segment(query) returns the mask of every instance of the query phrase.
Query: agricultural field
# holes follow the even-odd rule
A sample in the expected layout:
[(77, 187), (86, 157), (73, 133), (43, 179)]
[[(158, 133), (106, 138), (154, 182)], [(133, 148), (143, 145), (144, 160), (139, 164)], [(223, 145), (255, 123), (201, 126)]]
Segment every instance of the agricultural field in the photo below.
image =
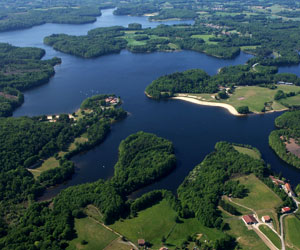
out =
[(260, 231), (266, 235), (275, 246), (279, 249), (281, 248), (281, 242), (280, 238), (267, 226), (265, 225), (260, 225), (259, 228)]
[(296, 217), (295, 215), (289, 215), (284, 219), (285, 235), (285, 240), (287, 245), (292, 246), (293, 246), (293, 249), (300, 249), (300, 239), (299, 235), (300, 229), (300, 219), (298, 218), (296, 218), (300, 216), (299, 215)]

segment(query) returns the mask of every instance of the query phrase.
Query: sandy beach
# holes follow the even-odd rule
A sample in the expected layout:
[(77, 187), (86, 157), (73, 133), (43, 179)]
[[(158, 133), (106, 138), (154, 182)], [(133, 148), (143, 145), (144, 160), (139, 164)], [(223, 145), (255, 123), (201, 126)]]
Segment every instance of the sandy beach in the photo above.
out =
[(228, 104), (221, 103), (209, 102), (199, 100), (196, 96), (186, 95), (181, 95), (179, 96), (171, 98), (174, 99), (181, 100), (185, 101), (201, 105), (212, 106), (221, 107), (226, 109), (233, 115), (238, 116), (242, 116), (242, 114), (238, 113), (236, 109), (232, 106)]

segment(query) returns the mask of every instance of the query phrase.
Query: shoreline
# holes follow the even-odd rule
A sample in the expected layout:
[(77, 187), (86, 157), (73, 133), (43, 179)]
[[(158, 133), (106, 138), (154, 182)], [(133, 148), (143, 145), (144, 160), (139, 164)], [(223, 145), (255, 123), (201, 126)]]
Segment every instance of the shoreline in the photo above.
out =
[(236, 109), (231, 105), (222, 103), (217, 103), (204, 101), (198, 100), (196, 96), (192, 96), (184, 95), (185, 96), (180, 96), (172, 97), (171, 99), (186, 101), (192, 103), (200, 105), (211, 106), (220, 107), (228, 110), (230, 114), (237, 116), (245, 116), (245, 115), (238, 113)]
[(220, 107), (228, 110), (230, 114), (237, 116), (245, 116), (253, 114), (257, 115), (266, 114), (277, 112), (287, 111), (288, 109), (288, 108), (277, 110), (272, 110), (264, 112), (252, 112), (248, 114), (241, 114), (237, 112), (237, 111), (232, 105), (224, 103), (214, 102), (203, 101), (198, 99), (197, 96), (186, 95), (184, 94), (179, 94), (178, 96), (172, 97), (169, 99), (181, 100), (196, 104), (200, 105), (209, 106)]

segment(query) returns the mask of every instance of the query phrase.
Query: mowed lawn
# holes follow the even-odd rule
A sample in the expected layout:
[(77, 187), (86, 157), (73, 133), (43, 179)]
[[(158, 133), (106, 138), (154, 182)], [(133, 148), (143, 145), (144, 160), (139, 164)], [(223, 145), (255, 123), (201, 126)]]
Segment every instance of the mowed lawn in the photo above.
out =
[(255, 159), (261, 159), (261, 155), (260, 157), (259, 153), (252, 149), (244, 147), (238, 146), (234, 146), (233, 145), (234, 149), (243, 154), (246, 154), (251, 157)]
[(166, 239), (166, 243), (170, 249), (174, 249), (176, 245), (179, 246), (186, 240), (187, 236), (197, 234), (202, 234), (202, 237), (213, 240), (225, 236), (222, 232), (215, 229), (205, 227), (196, 219), (182, 219), (182, 223), (176, 223), (175, 220), (177, 214), (170, 206), (166, 200), (162, 200), (160, 203), (138, 213), (138, 216), (134, 218), (116, 222), (115, 224), (111, 225), (111, 228), (123, 235), (134, 243), (137, 243), (137, 239), (143, 239), (152, 244), (153, 250), (162, 246), (161, 240), (164, 236)]
[(300, 249), (300, 220), (294, 215), (290, 215), (284, 219), (285, 235), (285, 239), (288, 244), (292, 244), (296, 249)]
[(281, 241), (279, 237), (274, 233), (275, 232), (271, 230), (268, 226), (264, 225), (260, 225), (259, 227), (260, 231), (264, 233), (277, 248), (280, 249), (281, 247)]
[[(67, 248), (68, 250), (81, 249), (94, 250), (103, 249), (118, 237), (118, 236), (105, 228), (101, 225), (97, 223), (92, 219), (88, 217), (80, 219), (75, 219), (75, 229), (78, 236), (77, 238), (69, 242), (69, 247)], [(88, 241), (87, 242), (87, 244), (83, 245), (82, 240)]]
[(276, 90), (255, 86), (237, 87), (235, 91), (228, 99), (222, 100), (217, 100), (210, 95), (206, 94), (191, 94), (197, 96), (201, 98), (202, 100), (214, 102), (219, 102), (229, 104), (236, 108), (236, 109), (241, 106), (248, 106), (251, 112), (260, 112), (264, 107), (266, 102), (273, 102), (272, 106), (273, 110), (281, 110), (287, 108), (281, 103), (286, 103), (290, 105), (300, 105), (300, 95), (298, 96), (286, 98), (279, 101), (274, 101), (274, 96), (278, 90), (282, 90), (286, 93), (291, 92), (296, 92), (300, 91), (300, 87), (292, 85), (290, 86), (282, 85), (278, 85)]
[(282, 200), (268, 187), (255, 176), (256, 175), (251, 174), (251, 175), (235, 178), (249, 190), (248, 196), (244, 197), (243, 199), (233, 198), (233, 201), (253, 209), (255, 210), (260, 218), (265, 215), (269, 215), (272, 218), (274, 227), (278, 233), (279, 229), (279, 224), (276, 213), (276, 208), (282, 204)]

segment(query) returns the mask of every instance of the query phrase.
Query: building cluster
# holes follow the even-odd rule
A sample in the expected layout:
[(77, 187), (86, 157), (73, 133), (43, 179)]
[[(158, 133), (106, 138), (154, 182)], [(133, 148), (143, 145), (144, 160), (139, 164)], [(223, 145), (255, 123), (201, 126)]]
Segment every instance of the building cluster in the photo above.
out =
[(59, 117), (59, 115), (48, 115), (47, 118), (48, 121), (51, 122), (56, 122)]
[[(242, 216), (242, 219), (246, 225), (254, 225), (259, 223), (258, 221), (253, 214), (248, 214), (250, 215), (246, 215)], [(261, 218), (264, 223), (271, 223), (272, 221), (271, 217), (267, 215), (266, 216), (262, 216), (262, 218)]]
[(111, 96), (105, 99), (106, 104), (115, 105), (119, 103), (119, 98)]
[[(292, 197), (296, 197), (295, 193), (294, 193), (290, 184), (291, 183), (286, 182), (276, 178), (273, 176), (269, 176), (273, 183), (283, 189), (288, 196)], [(287, 213), (291, 212), (291, 209), (288, 207), (283, 207), (281, 210), (282, 213)]]
[(269, 176), (269, 177), (275, 185), (280, 187), (281, 188), (291, 197), (296, 197), (295, 193), (294, 193), (290, 184), (291, 183), (286, 182), (274, 177), (275, 176)]
[(227, 26), (223, 26), (217, 25), (210, 23), (201, 23), (202, 26), (203, 24), (203, 26), (215, 29), (227, 29), (228, 27)]
[(294, 83), (281, 81), (278, 81), (277, 84), (282, 85), (294, 85)]

